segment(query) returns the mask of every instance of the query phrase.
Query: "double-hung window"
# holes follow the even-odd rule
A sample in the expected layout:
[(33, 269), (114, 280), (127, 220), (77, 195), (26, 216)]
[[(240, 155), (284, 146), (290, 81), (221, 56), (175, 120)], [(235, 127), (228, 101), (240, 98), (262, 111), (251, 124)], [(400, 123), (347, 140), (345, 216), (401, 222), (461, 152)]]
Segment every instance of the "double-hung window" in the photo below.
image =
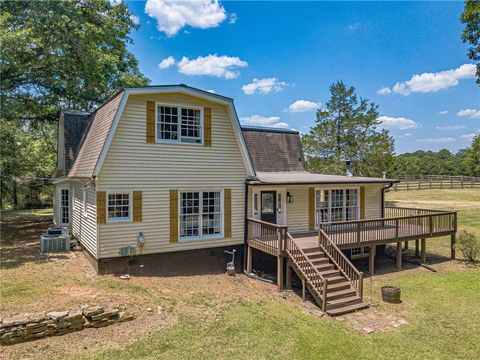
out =
[(180, 192), (180, 209), (179, 213), (180, 233), (180, 239), (186, 240), (193, 239), (203, 239), (222, 235), (223, 210), (222, 205), (222, 193), (219, 191), (205, 191), (201, 192)]
[(157, 141), (162, 142), (193, 143), (202, 143), (202, 122), (203, 111), (199, 109), (185, 107), (158, 105), (157, 108)]
[(123, 221), (129, 221), (131, 217), (130, 193), (109, 193), (108, 196), (108, 222)]
[(356, 220), (359, 218), (359, 208), (358, 189), (353, 188), (351, 189), (320, 189), (316, 190), (316, 200), (315, 204), (316, 208), (316, 224), (327, 222), (347, 221)]
[(69, 224), (70, 215), (69, 204), (69, 190), (67, 189), (61, 189), (60, 210), (61, 210), (60, 215), (61, 219), (61, 223), (66, 225)]

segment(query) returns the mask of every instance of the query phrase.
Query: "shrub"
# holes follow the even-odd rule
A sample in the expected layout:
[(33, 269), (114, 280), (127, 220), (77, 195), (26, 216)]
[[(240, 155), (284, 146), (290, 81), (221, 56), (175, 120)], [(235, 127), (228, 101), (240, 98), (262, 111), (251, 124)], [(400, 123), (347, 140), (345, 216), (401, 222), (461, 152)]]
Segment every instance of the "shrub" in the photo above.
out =
[(460, 249), (466, 259), (470, 261), (474, 261), (479, 256), (480, 252), (480, 243), (474, 234), (466, 231), (467, 230), (462, 230), (458, 236), (456, 248)]

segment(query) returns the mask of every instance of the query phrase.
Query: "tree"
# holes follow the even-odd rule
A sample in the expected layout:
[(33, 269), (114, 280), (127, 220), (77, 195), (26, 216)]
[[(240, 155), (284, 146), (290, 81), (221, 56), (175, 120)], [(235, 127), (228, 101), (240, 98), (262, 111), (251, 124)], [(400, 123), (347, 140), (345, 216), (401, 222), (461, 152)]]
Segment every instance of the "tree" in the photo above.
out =
[(464, 10), (461, 16), (461, 21), (465, 24), (465, 28), (462, 34), (462, 41), (471, 44), (467, 54), (470, 59), (476, 62), (477, 71), (476, 69), (477, 82), (480, 86), (480, 0), (466, 0)]
[(469, 149), (465, 160), (467, 169), (470, 176), (480, 176), (480, 135), (476, 135), (473, 140), (470, 149)]
[(138, 27), (133, 21), (126, 5), (103, 0), (76, 1), (72, 0), (60, 1), (5, 1), (1, 3), (0, 22), (0, 72), (0, 97), (2, 130), (1, 139), (2, 201), (6, 195), (10, 202), (17, 203), (13, 198), (17, 183), (28, 177), (48, 177), (55, 168), (55, 142), (56, 122), (61, 108), (91, 111), (123, 86), (148, 85), (148, 80), (140, 72), (136, 58), (128, 51), (127, 45), (132, 42), (129, 32)]
[(358, 98), (353, 87), (347, 87), (342, 81), (334, 83), (330, 87), (331, 96), (324, 110), (318, 109), (316, 116), (316, 125), (310, 129), (310, 132), (302, 137), (307, 161), (307, 166), (310, 171), (321, 173), (345, 174), (345, 160), (352, 160), (352, 170), (355, 175), (381, 177), (383, 170), (390, 174), (393, 169), (394, 140), (389, 134), (387, 130), (379, 130), (379, 126), (377, 106), (373, 103), (369, 103), (368, 99)]

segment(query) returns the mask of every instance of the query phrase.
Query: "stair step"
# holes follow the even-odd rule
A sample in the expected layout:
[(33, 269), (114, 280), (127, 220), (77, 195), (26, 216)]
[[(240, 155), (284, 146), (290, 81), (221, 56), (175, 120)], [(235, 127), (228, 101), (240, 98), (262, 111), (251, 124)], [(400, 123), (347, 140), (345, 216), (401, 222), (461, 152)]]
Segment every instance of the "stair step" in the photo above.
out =
[(362, 302), (362, 299), (358, 296), (354, 295), (349, 297), (332, 300), (327, 301), (327, 309), (330, 310), (345, 307), (350, 305), (357, 304)]
[(343, 276), (339, 275), (334, 276), (328, 277), (328, 286), (333, 285), (331, 284), (344, 283), (348, 283), (347, 279)]
[(314, 264), (316, 269), (322, 272), (329, 270), (335, 269), (333, 264), (327, 263), (322, 263), (318, 264)]
[[(347, 281), (340, 282), (336, 283), (332, 283), (329, 281), (328, 287), (328, 291), (334, 292), (342, 290), (350, 289), (351, 287), (349, 282)], [(330, 281), (330, 278), (329, 279)]]
[(323, 277), (328, 278), (337, 276), (341, 273), (337, 270), (333, 269), (330, 270), (320, 271), (320, 273)]
[(356, 296), (356, 291), (353, 289), (349, 288), (347, 289), (339, 290), (335, 291), (331, 291), (331, 289), (330, 288), (327, 292), (327, 301), (332, 301), (338, 299), (348, 298), (351, 297)]
[(324, 258), (316, 258), (310, 259), (311, 261), (314, 265), (319, 264), (329, 263), (329, 260), (327, 258), (323, 257)]
[(302, 249), (305, 254), (309, 254), (321, 252), (323, 255), (323, 251), (322, 253), (319, 247), (314, 247), (312, 248), (306, 248)]
[(326, 311), (328, 315), (332, 316), (336, 316), (341, 315), (352, 312), (364, 309), (369, 307), (369, 305), (365, 303), (361, 302), (359, 303), (347, 306)]
[(307, 257), (311, 259), (326, 259), (324, 260), (328, 261), (328, 258), (326, 258), (324, 252), (320, 251), (316, 251), (314, 252), (306, 253)]

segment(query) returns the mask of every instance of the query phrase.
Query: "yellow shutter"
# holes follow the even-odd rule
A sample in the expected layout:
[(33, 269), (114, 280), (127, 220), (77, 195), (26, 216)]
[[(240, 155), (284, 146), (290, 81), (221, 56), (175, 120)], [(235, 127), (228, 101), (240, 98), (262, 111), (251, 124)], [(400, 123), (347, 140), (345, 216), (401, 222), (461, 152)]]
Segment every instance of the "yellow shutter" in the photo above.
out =
[(366, 187), (362, 186), (360, 188), (360, 219), (365, 219), (365, 188)]
[(315, 229), (315, 188), (311, 187), (309, 189), (308, 203), (309, 209), (309, 231), (314, 231)]
[(96, 194), (96, 202), (97, 210), (96, 208), (97, 214), (97, 223), (100, 224), (105, 224), (106, 222), (106, 192), (104, 191), (97, 191)]
[(204, 111), (204, 146), (207, 147), (211, 147), (212, 145), (212, 115), (211, 108), (205, 106)]
[(155, 143), (155, 102), (153, 101), (147, 101), (146, 123), (146, 142), (149, 143)]
[(176, 189), (172, 189), (171, 191), (170, 189), (170, 243), (174, 243), (178, 242), (178, 192)]
[(134, 191), (133, 194), (133, 222), (141, 222), (142, 220), (142, 192), (140, 191)]
[(231, 238), (232, 236), (232, 223), (231, 219), (232, 215), (231, 200), (231, 189), (224, 189), (224, 237), (227, 238)]

